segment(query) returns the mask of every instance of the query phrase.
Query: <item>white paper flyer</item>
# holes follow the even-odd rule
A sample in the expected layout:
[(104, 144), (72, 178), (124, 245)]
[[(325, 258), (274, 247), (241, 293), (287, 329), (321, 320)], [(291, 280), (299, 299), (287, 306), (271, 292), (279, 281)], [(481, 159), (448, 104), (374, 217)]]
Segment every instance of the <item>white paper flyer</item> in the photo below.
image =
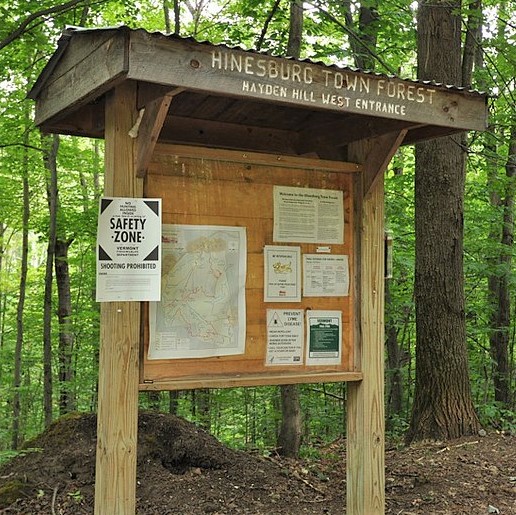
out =
[(347, 255), (332, 255), (310, 254), (303, 254), (303, 295), (306, 297), (324, 297), (345, 296), (349, 295), (349, 264)]
[(98, 302), (119, 301), (155, 301), (160, 299), (161, 271), (161, 199), (123, 198), (105, 198), (100, 198), (97, 237), (97, 253), (96, 299)]
[(301, 302), (301, 251), (300, 247), (288, 246), (274, 246), (266, 245), (264, 248), (264, 302)]
[(303, 319), (303, 310), (285, 310), (267, 309), (267, 350), (265, 363), (267, 366), (284, 365), (303, 365), (304, 326)]
[(279, 186), (274, 186), (273, 193), (274, 213), (273, 238), (274, 242), (289, 242), (339, 244), (344, 243), (344, 215), (343, 192), (339, 190), (333, 190)]

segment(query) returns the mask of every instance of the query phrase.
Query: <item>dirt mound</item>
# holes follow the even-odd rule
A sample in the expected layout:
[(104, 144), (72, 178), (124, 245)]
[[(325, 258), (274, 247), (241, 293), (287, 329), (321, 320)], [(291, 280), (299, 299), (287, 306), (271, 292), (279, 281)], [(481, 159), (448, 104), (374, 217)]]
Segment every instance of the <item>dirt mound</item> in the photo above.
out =
[[(313, 514), (341, 515), (345, 510), (346, 471), (344, 439), (318, 450), (318, 458), (307, 461), (260, 457), (229, 449), (195, 425), (171, 415), (142, 413), (139, 418), (137, 486), (137, 515), (290, 515)], [(386, 454), (386, 513), (402, 515), (485, 515), (489, 513), (504, 515), (516, 515), (516, 437), (495, 432), (485, 436), (464, 438), (451, 442), (418, 444), (408, 448), (388, 448)], [(96, 437), (96, 417), (92, 415), (72, 415), (60, 420), (28, 445), (39, 450), (18, 457), (0, 469), (0, 514), (48, 515), (93, 514), (93, 507)]]
[[(332, 513), (319, 506), (314, 510), (313, 502), (320, 505), (323, 498), (309, 483), (276, 462), (227, 448), (209, 434), (183, 419), (171, 415), (143, 413), (139, 417), (138, 440), (137, 497), (137, 513), (147, 515), (188, 514), (273, 513)], [(0, 469), (0, 514), (65, 514), (92, 513), (93, 507), (96, 437), (96, 415), (69, 415), (56, 422), (47, 430), (27, 445), (35, 451), (16, 458)]]

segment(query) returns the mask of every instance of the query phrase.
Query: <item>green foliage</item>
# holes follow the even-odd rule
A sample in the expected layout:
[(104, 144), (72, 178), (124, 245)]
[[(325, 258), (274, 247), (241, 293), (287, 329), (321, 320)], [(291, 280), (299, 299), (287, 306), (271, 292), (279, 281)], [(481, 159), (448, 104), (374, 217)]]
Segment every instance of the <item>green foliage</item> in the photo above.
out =
[(20, 456), (25, 456), (31, 453), (37, 452), (41, 452), (43, 450), (39, 448), (27, 448), (19, 450), (0, 450), (0, 466), (8, 462), (14, 458)]
[[(33, 125), (33, 107), (25, 95), (55, 49), (57, 38), (66, 24), (96, 27), (122, 24), (151, 31), (165, 31), (162, 0), (110, 0), (78, 4), (75, 8), (34, 20), (0, 52), (0, 257), (0, 451), (10, 446), (12, 385), (21, 248), (22, 177), (28, 170), (31, 208), (28, 291), (24, 315), (25, 328), (22, 359), (21, 416), (23, 439), (31, 438), (43, 428), (42, 389), (42, 323), (43, 282), (49, 221), (46, 193), (47, 173), (42, 164), (41, 137)], [(508, 275), (511, 286), (516, 286), (514, 270), (495, 261), (507, 249), (491, 236), (500, 234), (503, 210), (490, 202), (490, 195), (503, 196), (507, 188), (506, 168), (509, 130), (515, 119), (516, 32), (512, 21), (516, 7), (514, 0), (501, 3), (488, 0), (485, 4), (482, 48), (483, 66), (477, 65), (474, 71), (474, 87), (497, 94), (490, 101), (492, 131), (485, 135), (471, 134), (468, 143), (468, 168), (465, 201), (465, 233), (466, 317), (472, 387), (483, 424), (514, 431), (514, 413), (510, 408), (493, 403), (493, 362), (489, 351), (490, 317), (493, 307), (487, 296), (488, 277)], [(94, 301), (95, 256), (94, 251), (98, 198), (102, 185), (102, 144), (91, 140), (61, 137), (58, 161), (60, 206), (58, 220), (59, 237), (73, 240), (69, 250), (74, 336), (73, 362), (75, 371), (73, 386), (79, 411), (95, 410), (99, 329), (99, 307)], [(386, 225), (394, 240), (394, 277), (389, 283), (391, 299), (386, 308), (386, 322), (394, 327), (401, 353), (400, 369), (403, 386), (403, 411), (390, 417), (392, 436), (399, 435), (406, 427), (414, 381), (415, 329), (413, 293), (414, 265), (414, 156), (411, 148), (404, 147), (394, 158), (386, 178)], [(218, 43), (254, 48), (277, 55), (284, 55), (288, 38), (289, 2), (235, 0), (230, 2), (198, 0), (194, 2), (181, 2), (181, 35)], [(208, 394), (208, 411), (201, 410), (200, 397), (185, 391), (178, 398), (178, 414), (209, 428), (215, 436), (234, 447), (267, 451), (274, 449), (281, 417), (277, 387), (214, 389)], [(363, 2), (321, 2), (317, 0), (305, 2), (304, 36), (301, 57), (353, 67), (352, 43), (359, 30), (359, 12)], [(408, 0), (378, 2), (377, 36), (374, 71), (416, 78), (415, 3)], [(336, 440), (345, 433), (344, 384), (304, 385), (300, 392), (304, 414), (303, 451), (308, 455), (316, 445)], [(7, 41), (29, 14), (57, 5), (49, 0), (0, 1), (3, 22), (0, 31), (0, 41)], [(515, 321), (511, 320), (511, 387), (515, 389)], [(57, 375), (58, 359), (56, 351), (53, 357), (55, 410), (60, 386)], [(168, 394), (159, 394), (159, 409), (168, 410)], [(53, 347), (57, 350), (57, 324), (54, 317), (52, 331)], [(141, 405), (147, 407), (156, 405), (142, 394)], [(387, 370), (388, 381), (393, 371)]]
[(508, 409), (499, 403), (494, 402), (477, 406), (477, 410), (482, 426), (508, 432), (512, 434), (516, 434), (516, 411)]

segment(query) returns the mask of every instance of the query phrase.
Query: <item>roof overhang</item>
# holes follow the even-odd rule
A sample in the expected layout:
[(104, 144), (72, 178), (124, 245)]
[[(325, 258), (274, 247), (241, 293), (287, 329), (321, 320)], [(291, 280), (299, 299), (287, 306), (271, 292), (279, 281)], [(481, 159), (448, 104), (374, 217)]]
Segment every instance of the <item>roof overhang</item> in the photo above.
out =
[(159, 141), (227, 148), (266, 151), (301, 155), (313, 154), (323, 158), (341, 157), (348, 143), (406, 130), (403, 145), (467, 130), (484, 130), (487, 126), (487, 95), (478, 92), (426, 82), (399, 79), (395, 77), (289, 58), (282, 58), (225, 46), (198, 42), (191, 39), (119, 27), (104, 29), (68, 29), (63, 35), (56, 50), (28, 96), (36, 100), (36, 123), (43, 131), (102, 138), (104, 134), (104, 99), (109, 90), (124, 81), (135, 81), (138, 85), (139, 108), (163, 108), (163, 124), (159, 134)]

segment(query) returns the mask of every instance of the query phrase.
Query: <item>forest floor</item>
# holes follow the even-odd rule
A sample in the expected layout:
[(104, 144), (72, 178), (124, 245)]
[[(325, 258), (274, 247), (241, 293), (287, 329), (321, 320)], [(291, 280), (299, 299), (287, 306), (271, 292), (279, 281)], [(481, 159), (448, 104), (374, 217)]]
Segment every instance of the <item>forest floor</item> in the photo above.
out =
[[(290, 460), (274, 457), (266, 458), (248, 453), (231, 450), (203, 431), (185, 420), (168, 415), (143, 413), (139, 416), (137, 515), (200, 515), (205, 514), (220, 515), (345, 514), (346, 469), (345, 460), (345, 441), (337, 441), (318, 450), (318, 458), (307, 460)], [(485, 436), (471, 437), (444, 443), (424, 443), (402, 448), (386, 448), (386, 513), (399, 515), (482, 514), (516, 514), (516, 437), (492, 431)], [(38, 450), (18, 457), (0, 468), (0, 513), (34, 515), (93, 514), (96, 419), (94, 415), (76, 415), (60, 420), (29, 444)]]

